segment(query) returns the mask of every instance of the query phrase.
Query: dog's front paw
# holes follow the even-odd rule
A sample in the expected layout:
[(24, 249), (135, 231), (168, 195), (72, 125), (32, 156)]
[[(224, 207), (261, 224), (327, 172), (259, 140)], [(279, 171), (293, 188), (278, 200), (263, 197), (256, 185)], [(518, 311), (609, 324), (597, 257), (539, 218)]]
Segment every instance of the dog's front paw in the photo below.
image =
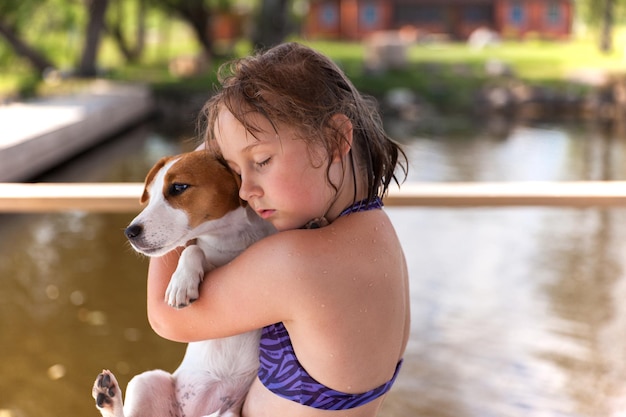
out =
[(171, 306), (177, 308), (182, 308), (186, 307), (199, 298), (199, 287), (203, 277), (203, 271), (193, 271), (186, 269), (180, 270), (176, 270), (166, 290), (165, 297), (166, 302)]
[(177, 308), (182, 308), (187, 306), (199, 298), (199, 287), (204, 277), (204, 268), (203, 266), (204, 254), (200, 248), (196, 245), (189, 245), (185, 249), (181, 254), (177, 268), (173, 274), (165, 293), (165, 301), (171, 306)]
[(121, 411), (123, 407), (121, 390), (115, 377), (109, 370), (103, 370), (103, 372), (99, 374), (94, 383), (92, 390), (92, 395), (96, 403), (96, 407), (102, 411), (108, 410), (113, 415), (117, 414), (116, 411)]

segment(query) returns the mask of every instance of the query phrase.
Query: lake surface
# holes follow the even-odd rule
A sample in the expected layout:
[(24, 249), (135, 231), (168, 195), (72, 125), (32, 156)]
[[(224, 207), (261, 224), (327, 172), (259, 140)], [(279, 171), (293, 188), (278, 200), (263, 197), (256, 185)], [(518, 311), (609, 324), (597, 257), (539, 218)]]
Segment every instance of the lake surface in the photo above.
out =
[[(402, 371), (381, 412), (381, 417), (427, 416), (431, 417), (626, 416), (626, 209), (511, 208), (388, 208), (402, 242), (411, 272), (412, 334)], [(158, 338), (150, 329), (145, 314), (145, 282), (147, 261), (130, 250), (121, 232), (134, 214), (67, 213), (0, 215), (0, 417), (99, 416), (90, 395), (93, 379), (105, 367), (115, 372), (123, 387), (134, 374), (153, 368), (174, 369), (182, 357), (185, 346)], [(410, 181), (626, 180), (626, 136), (617, 129), (603, 129), (593, 125), (484, 123), (474, 126), (444, 120), (425, 131), (398, 121), (390, 122), (387, 129), (406, 144), (411, 163)], [(150, 126), (144, 126), (112, 141), (46, 177), (47, 181), (140, 181), (157, 158), (193, 147), (186, 139), (162, 137)]]

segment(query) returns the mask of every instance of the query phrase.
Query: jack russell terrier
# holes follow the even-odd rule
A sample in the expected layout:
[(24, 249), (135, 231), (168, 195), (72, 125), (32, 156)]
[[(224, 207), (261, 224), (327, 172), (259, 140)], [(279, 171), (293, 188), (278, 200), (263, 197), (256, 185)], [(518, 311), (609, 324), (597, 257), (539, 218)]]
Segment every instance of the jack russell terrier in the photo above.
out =
[[(227, 263), (253, 243), (275, 231), (273, 226), (259, 217), (238, 195), (240, 180), (231, 170), (206, 151), (196, 151), (172, 157), (166, 157), (157, 162), (147, 175), (141, 202), (148, 204), (124, 231), (134, 250), (149, 256), (161, 256), (178, 247), (185, 246), (166, 292), (166, 301), (171, 307), (184, 308), (199, 297), (198, 288), (206, 272)], [(162, 417), (239, 416), (243, 399), (258, 370), (258, 348), (260, 331), (253, 331), (232, 337), (189, 343), (182, 362), (173, 374), (160, 370), (152, 370), (133, 377), (128, 385), (124, 405), (120, 387), (113, 374), (107, 370), (98, 375), (93, 387), (92, 394), (103, 417)]]

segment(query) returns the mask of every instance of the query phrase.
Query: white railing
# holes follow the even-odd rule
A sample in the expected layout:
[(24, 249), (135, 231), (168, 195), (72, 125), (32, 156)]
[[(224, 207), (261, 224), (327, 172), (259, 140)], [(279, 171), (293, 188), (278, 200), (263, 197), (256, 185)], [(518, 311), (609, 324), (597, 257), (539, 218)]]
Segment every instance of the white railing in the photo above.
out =
[[(403, 185), (401, 189), (392, 189), (385, 199), (386, 206), (460, 207), (548, 206), (575, 207), (599, 207), (626, 206), (626, 181), (609, 181), (607, 182), (528, 182), (464, 183), (408, 183)], [(0, 183), (0, 212), (47, 212), (77, 210), (99, 212), (138, 212), (141, 208), (139, 200), (143, 187), (142, 183)]]

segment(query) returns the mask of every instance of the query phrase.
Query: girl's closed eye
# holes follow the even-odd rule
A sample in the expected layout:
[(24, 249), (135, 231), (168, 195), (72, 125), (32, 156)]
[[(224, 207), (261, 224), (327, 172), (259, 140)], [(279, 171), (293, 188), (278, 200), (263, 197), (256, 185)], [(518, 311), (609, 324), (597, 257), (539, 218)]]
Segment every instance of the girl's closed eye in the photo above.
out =
[(259, 162), (256, 162), (257, 167), (261, 168), (268, 165), (270, 162), (272, 158), (270, 157), (267, 158)]

